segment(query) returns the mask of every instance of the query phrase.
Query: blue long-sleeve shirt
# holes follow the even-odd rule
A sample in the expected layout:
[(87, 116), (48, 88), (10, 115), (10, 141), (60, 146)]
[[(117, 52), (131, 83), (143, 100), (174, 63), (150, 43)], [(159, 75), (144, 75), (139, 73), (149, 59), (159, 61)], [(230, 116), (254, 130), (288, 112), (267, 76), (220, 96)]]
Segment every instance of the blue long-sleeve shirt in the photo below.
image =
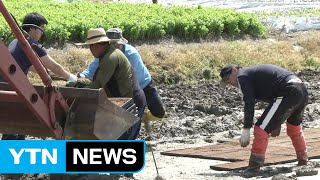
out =
[[(151, 81), (151, 76), (148, 70), (144, 64), (141, 57), (136, 48), (128, 44), (124, 44), (122, 50), (122, 51), (128, 59), (130, 61), (132, 68), (141, 88), (144, 89)], [(89, 78), (93, 77), (99, 65), (99, 60), (98, 58), (94, 58), (93, 60), (86, 69), (82, 72), (80, 74), (82, 77)]]

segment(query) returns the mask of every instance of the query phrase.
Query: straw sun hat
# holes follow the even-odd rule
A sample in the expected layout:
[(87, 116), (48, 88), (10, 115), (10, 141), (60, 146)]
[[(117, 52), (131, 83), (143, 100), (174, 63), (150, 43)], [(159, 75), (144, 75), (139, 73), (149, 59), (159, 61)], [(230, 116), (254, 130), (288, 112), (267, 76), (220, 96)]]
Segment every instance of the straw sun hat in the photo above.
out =
[(107, 36), (105, 30), (102, 28), (94, 28), (89, 30), (87, 35), (87, 39), (85, 43), (76, 43), (76, 45), (87, 45), (99, 43), (104, 42), (110, 42), (110, 40)]

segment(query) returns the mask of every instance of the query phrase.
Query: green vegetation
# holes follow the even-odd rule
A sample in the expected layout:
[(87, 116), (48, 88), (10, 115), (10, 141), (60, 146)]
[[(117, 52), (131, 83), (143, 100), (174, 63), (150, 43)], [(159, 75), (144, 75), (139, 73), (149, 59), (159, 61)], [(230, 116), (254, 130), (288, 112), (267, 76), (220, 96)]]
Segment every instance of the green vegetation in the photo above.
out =
[[(234, 36), (245, 34), (257, 37), (267, 37), (267, 28), (263, 26), (258, 17), (253, 14), (239, 13), (229, 9), (219, 9), (199, 7), (165, 7), (158, 5), (153, 5), (113, 3), (76, 2), (68, 3), (60, 3), (49, 0), (5, 0), (4, 2), (10, 11), (20, 23), (25, 14), (36, 11), (45, 15), (49, 21), (46, 31), (47, 37), (47, 43), (56, 43), (63, 44), (68, 41), (79, 42), (85, 41), (87, 29), (94, 27), (103, 27), (107, 29), (111, 27), (121, 27), (124, 31), (124, 35), (132, 44), (136, 40), (151, 40), (174, 36), (185, 40), (202, 39), (223, 35)], [(181, 44), (168, 41), (159, 44), (136, 46), (156, 82), (169, 84), (185, 81), (197, 81), (201, 79), (209, 80), (218, 78), (219, 70), (222, 66), (228, 63), (234, 63), (244, 66), (262, 63), (268, 63), (275, 64), (294, 71), (298, 71), (306, 68), (318, 70), (320, 66), (319, 32), (315, 31), (297, 33), (294, 38), (282, 38), (268, 39), (228, 41), (220, 40), (215, 42), (191, 43)], [(92, 56), (89, 50), (85, 48), (69, 47), (65, 49), (50, 49), (50, 55), (68, 70), (75, 74), (83, 69), (90, 63)], [(10, 31), (4, 20), (0, 17), (0, 36), (8, 35)], [(40, 79), (36, 75), (31, 73), (30, 77), (34, 83), (39, 83)]]
[[(49, 23), (46, 29), (47, 43), (52, 44), (56, 42), (62, 44), (68, 41), (77, 42), (84, 41), (89, 28), (96, 27), (103, 27), (107, 29), (111, 27), (119, 27), (123, 29), (125, 37), (131, 41), (160, 39), (164, 37), (175, 36), (184, 39), (195, 39), (218, 36), (225, 34), (232, 36), (247, 34), (256, 37), (263, 37), (267, 34), (267, 29), (255, 14), (237, 12), (230, 9), (220, 9), (200, 7), (167, 7), (154, 4), (150, 5), (142, 4), (110, 3), (76, 2), (68, 2), (62, 3), (49, 0), (5, 0), (5, 3), (9, 10), (17, 19), (20, 23), (22, 19), (27, 13), (34, 12), (38, 12), (44, 15), (48, 19)], [(2, 17), (0, 20), (0, 37), (9, 34), (10, 30)]]

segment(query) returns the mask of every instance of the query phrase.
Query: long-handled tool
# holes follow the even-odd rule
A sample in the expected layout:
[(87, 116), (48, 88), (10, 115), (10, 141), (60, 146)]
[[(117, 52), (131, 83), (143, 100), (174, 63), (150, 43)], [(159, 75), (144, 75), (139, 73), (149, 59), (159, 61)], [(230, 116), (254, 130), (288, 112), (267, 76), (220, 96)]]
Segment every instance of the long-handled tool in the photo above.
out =
[(162, 178), (159, 174), (158, 168), (154, 154), (153, 149), (151, 144), (150, 143), (150, 147), (153, 159), (157, 174), (156, 178), (154, 179), (157, 180), (164, 180), (164, 178)]
[[(148, 115), (148, 113), (152, 113), (150, 112), (151, 111), (147, 112), (143, 118), (143, 120), (147, 134), (147, 135), (146, 139), (150, 141), (152, 140), (151, 134), (151, 130), (150, 119)], [(159, 175), (158, 167), (156, 161), (153, 150), (151, 143), (147, 143), (147, 144), (151, 150), (152, 155), (154, 163), (156, 169), (157, 177), (156, 175), (155, 180), (165, 180), (164, 178)], [(162, 123), (160, 127), (161, 128), (162, 126), (164, 121), (162, 121)]]

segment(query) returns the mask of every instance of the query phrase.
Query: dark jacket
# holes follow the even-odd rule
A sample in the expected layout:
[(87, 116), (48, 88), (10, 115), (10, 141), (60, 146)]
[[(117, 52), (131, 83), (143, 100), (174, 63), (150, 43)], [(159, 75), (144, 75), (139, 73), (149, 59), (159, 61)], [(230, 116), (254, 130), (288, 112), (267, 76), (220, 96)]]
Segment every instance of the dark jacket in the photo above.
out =
[(290, 78), (296, 77), (294, 73), (277, 66), (268, 64), (260, 64), (262, 65), (257, 65), (249, 67), (240, 68), (238, 76), (239, 86), (243, 95), (244, 105), (244, 128), (248, 128), (252, 127), (252, 124), (254, 116), (254, 108), (256, 100), (260, 100), (266, 102), (271, 102), (277, 97), (284, 96), (283, 90), (287, 83)]

